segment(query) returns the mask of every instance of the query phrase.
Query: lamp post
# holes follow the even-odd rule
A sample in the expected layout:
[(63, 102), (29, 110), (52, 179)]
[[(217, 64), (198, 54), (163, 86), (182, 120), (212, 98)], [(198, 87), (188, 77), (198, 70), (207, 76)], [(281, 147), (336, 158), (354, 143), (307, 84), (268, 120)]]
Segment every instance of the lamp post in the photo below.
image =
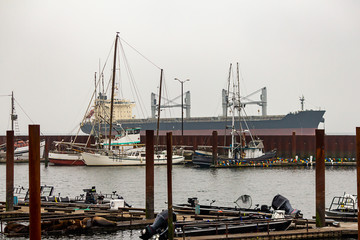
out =
[(182, 126), (181, 132), (182, 136), (182, 141), (183, 139), (183, 86), (184, 82), (190, 81), (189, 79), (183, 80), (183, 81), (177, 78), (173, 79), (176, 80), (180, 82), (181, 84), (181, 110)]

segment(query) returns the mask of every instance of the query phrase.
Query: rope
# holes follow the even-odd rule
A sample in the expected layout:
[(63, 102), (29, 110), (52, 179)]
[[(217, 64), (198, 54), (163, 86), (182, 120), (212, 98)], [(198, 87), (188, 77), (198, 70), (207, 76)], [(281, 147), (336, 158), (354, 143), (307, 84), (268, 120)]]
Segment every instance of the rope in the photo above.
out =
[(161, 70), (161, 68), (155, 64), (155, 63), (151, 61), (146, 57), (142, 54), (136, 49), (127, 42), (121, 37), (119, 38), (123, 41), (131, 48), (135, 51), (141, 56), (149, 62), (160, 70)]
[[(21, 106), (18, 101), (14, 98), (14, 100), (18, 105), (20, 108), (32, 123), (35, 124), (33, 121)], [(43, 137), (44, 136), (43, 132), (40, 131), (40, 133)]]

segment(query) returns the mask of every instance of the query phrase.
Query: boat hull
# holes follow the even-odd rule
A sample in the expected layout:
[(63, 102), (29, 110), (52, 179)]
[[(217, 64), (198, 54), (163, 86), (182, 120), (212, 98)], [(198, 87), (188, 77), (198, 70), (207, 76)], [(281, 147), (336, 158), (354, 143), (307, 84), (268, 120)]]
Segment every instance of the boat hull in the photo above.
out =
[[(251, 133), (255, 135), (290, 135), (294, 132), (298, 135), (314, 135), (320, 123), (324, 121), (323, 116), (326, 111), (318, 110), (310, 110), (306, 111), (302, 111), (285, 115), (253, 116), (244, 118), (245, 121), (241, 121), (242, 128), (248, 128)], [(225, 127), (231, 125), (231, 120), (224, 117), (201, 117), (197, 118), (185, 118), (183, 121), (183, 135), (212, 135), (212, 131), (217, 131), (219, 135), (225, 135), (230, 133), (230, 130), (225, 130)], [(121, 121), (121, 126), (124, 128), (133, 128), (137, 127), (141, 128), (141, 135), (145, 135), (146, 130), (157, 130), (157, 119), (148, 118), (150, 119), (125, 119)], [(177, 118), (162, 118), (160, 121), (159, 135), (164, 135), (170, 131), (175, 135), (181, 135), (182, 123), (181, 119)], [(91, 122), (82, 124), (81, 129), (84, 133), (89, 134), (92, 128)], [(106, 134), (105, 129), (109, 129), (108, 125), (103, 125), (101, 126), (96, 126), (95, 131)], [(239, 126), (239, 121), (235, 121), (235, 126)]]
[(54, 152), (49, 152), (49, 162), (53, 164), (53, 165), (64, 166), (83, 166), (85, 165), (82, 155), (79, 153), (64, 153), (58, 152), (60, 153)]
[[(83, 160), (84, 158), (85, 165), (90, 166), (142, 166), (146, 165), (146, 160), (144, 156), (143, 158), (128, 156), (120, 156), (122, 157), (114, 156), (108, 156), (100, 154), (95, 154), (83, 152), (82, 154)], [(167, 158), (156, 155), (154, 157), (154, 165), (166, 165), (167, 163)], [(184, 161), (184, 157), (182, 156), (178, 156), (174, 155), (172, 159), (172, 163), (175, 164), (179, 164), (183, 162)]]
[(283, 231), (289, 228), (289, 227), (293, 219), (280, 219), (278, 220), (256, 221), (252, 222), (240, 221), (234, 224), (223, 222), (223, 223), (219, 221), (215, 226), (210, 224), (196, 225), (194, 227), (188, 226), (184, 228), (184, 232), (180, 230), (174, 233), (177, 237), (202, 236), (222, 234), (226, 234), (226, 233), (230, 234), (243, 233), (257, 232), (272, 231)]
[[(14, 150), (14, 157), (15, 161), (18, 160), (28, 160), (29, 158), (29, 146), (25, 146), (23, 147), (19, 147)], [(42, 159), (44, 155), (45, 145), (45, 140), (41, 141), (40, 142), (40, 158)]]
[[(204, 168), (208, 168), (215, 164), (213, 164), (213, 159), (212, 154), (205, 152), (199, 151), (195, 151), (193, 155), (192, 162), (194, 164), (199, 166), (200, 167)], [(236, 160), (242, 162), (242, 163), (259, 162), (270, 160), (276, 156), (276, 152), (272, 151), (274, 152), (268, 152), (261, 156), (256, 158), (236, 159), (223, 158), (219, 158), (217, 159), (221, 161)]]

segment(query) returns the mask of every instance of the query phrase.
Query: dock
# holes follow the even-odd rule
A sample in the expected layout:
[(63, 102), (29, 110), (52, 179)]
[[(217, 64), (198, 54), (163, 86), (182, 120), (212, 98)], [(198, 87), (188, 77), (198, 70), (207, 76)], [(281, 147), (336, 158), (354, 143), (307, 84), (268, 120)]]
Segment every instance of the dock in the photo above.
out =
[[(53, 221), (66, 222), (70, 220), (74, 221), (81, 221), (87, 218), (101, 217), (116, 224), (105, 226), (94, 226), (87, 228), (70, 231), (69, 229), (52, 229), (48, 231), (43, 231), (42, 235), (83, 234), (106, 233), (124, 230), (140, 230), (153, 223), (154, 219), (145, 219), (145, 208), (134, 208), (122, 207), (115, 210), (110, 210), (109, 204), (92, 205), (80, 203), (54, 203), (42, 202), (41, 211), (41, 219), (43, 223)], [(228, 233), (215, 235), (199, 236), (186, 236), (186, 231), (184, 236), (175, 237), (174, 239), (210, 240), (223, 239), (302, 239), (306, 238), (309, 239), (342, 238), (357, 237), (357, 221), (354, 219), (334, 220), (328, 217), (326, 227), (320, 228), (316, 228), (314, 219), (294, 219), (288, 230), (284, 231), (269, 231), (246, 233), (240, 233), (232, 234)], [(21, 204), (15, 207), (16, 210), (10, 212), (0, 211), (0, 219), (1, 233), (8, 237), (12, 237), (29, 236), (26, 232), (19, 233), (5, 232), (3, 227), (10, 222), (25, 222), (29, 221), (29, 207), (25, 204)], [(219, 219), (217, 220), (235, 217), (225, 214), (197, 215), (192, 212), (176, 211), (178, 221), (182, 222), (187, 221), (198, 222)], [(4, 206), (4, 202), (0, 202), (0, 208)]]

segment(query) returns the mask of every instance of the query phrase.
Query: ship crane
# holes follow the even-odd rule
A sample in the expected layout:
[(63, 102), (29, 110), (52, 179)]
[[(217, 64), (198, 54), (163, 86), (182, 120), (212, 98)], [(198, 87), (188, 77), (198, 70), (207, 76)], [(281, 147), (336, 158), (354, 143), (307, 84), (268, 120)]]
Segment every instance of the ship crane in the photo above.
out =
[[(181, 95), (171, 100), (165, 98), (161, 98), (165, 100), (164, 104), (161, 104), (160, 109), (182, 107), (182, 105), (181, 103), (179, 104), (174, 101), (178, 100), (180, 98), (181, 100)], [(156, 118), (156, 114), (158, 107), (159, 106), (157, 101), (158, 95), (159, 94), (151, 93), (151, 116), (152, 118)], [(185, 94), (185, 104), (183, 104), (183, 107), (186, 111), (186, 118), (190, 118), (190, 111), (191, 107), (190, 96), (190, 91), (187, 91)]]
[[(267, 116), (267, 91), (266, 87), (264, 87), (244, 97), (241, 97), (241, 103), (242, 107), (243, 107), (249, 104), (254, 104), (258, 105), (262, 107), (262, 116)], [(227, 100), (228, 96), (227, 90), (223, 89), (222, 92), (222, 97), (223, 115), (224, 117), (227, 116), (228, 102)], [(254, 101), (250, 99), (250, 97), (256, 94), (260, 93), (261, 92), (259, 101)]]

